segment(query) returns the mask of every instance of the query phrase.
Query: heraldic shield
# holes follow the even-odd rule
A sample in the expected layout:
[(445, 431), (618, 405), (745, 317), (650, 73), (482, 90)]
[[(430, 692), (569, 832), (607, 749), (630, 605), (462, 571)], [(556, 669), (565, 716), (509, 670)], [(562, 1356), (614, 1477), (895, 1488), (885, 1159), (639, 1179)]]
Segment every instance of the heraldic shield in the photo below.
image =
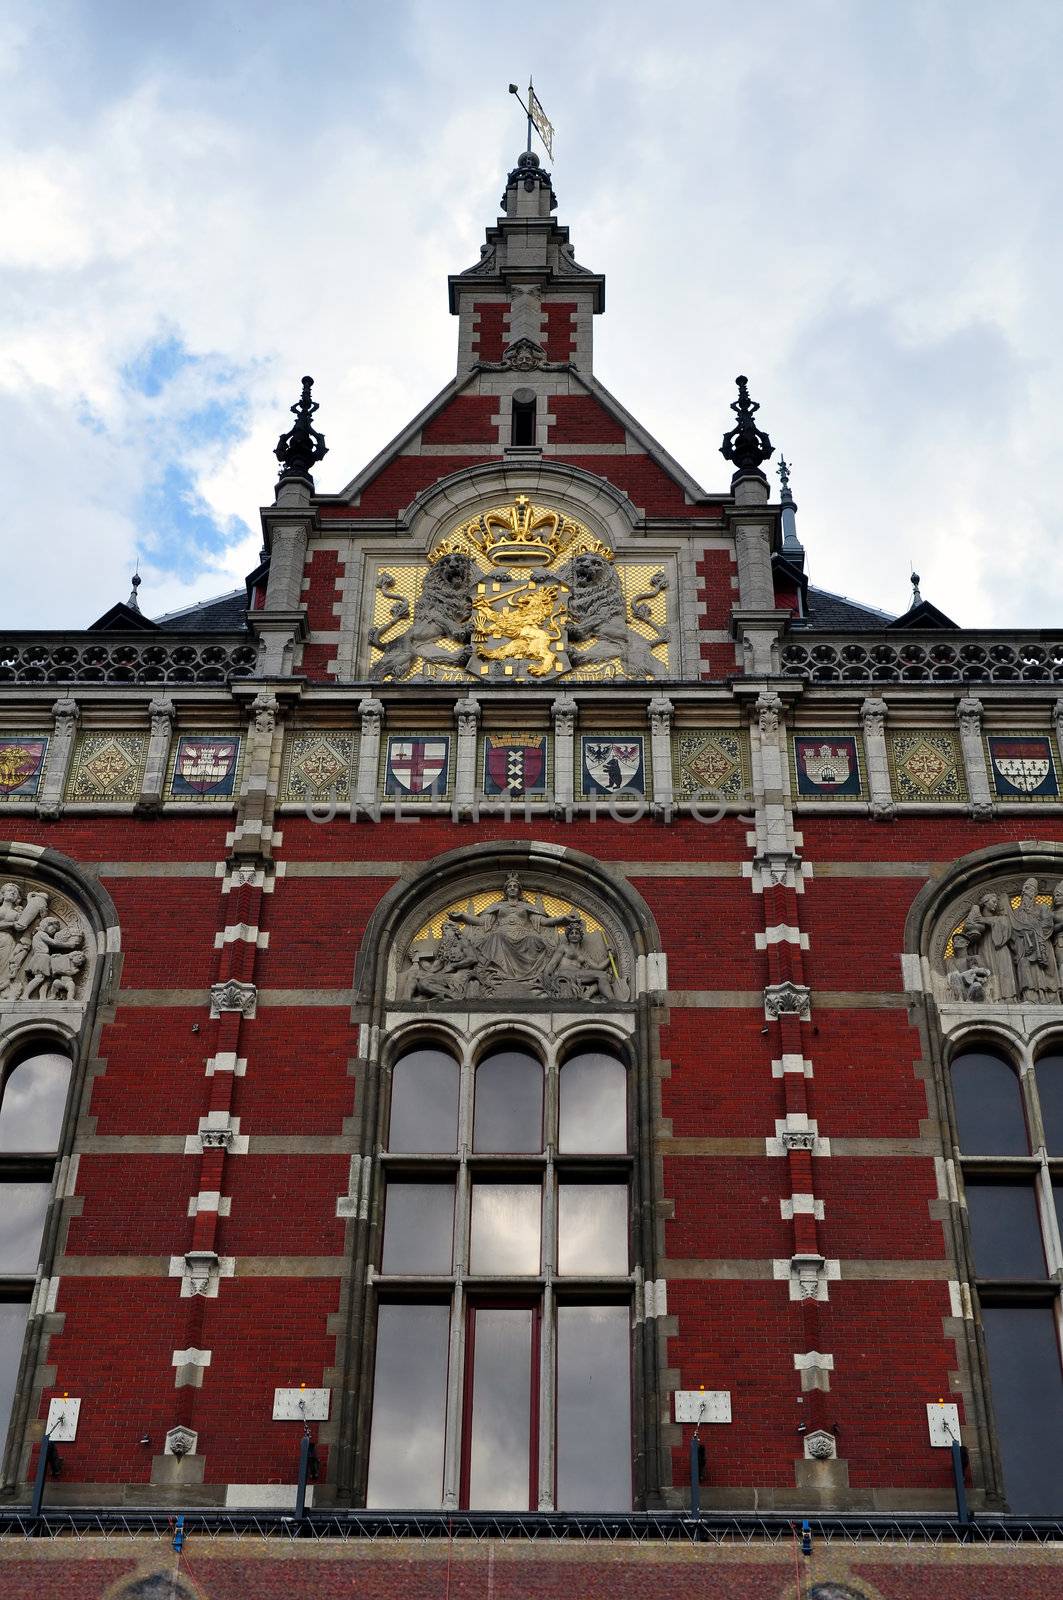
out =
[(539, 572), (523, 572), (513, 569), (503, 576), (485, 578), (476, 584), (473, 618), (471, 671), (483, 678), (548, 678), (569, 671), (566, 600), (568, 588), (556, 575)]

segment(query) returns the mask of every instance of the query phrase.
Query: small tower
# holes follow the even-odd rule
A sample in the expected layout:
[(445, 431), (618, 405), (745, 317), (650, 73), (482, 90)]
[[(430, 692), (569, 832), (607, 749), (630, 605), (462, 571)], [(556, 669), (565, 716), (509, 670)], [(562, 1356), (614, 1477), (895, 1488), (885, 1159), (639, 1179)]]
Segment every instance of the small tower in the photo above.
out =
[(496, 225), (488, 228), (479, 263), (449, 278), (450, 311), (459, 317), (458, 376), (463, 377), (478, 364), (528, 372), (545, 366), (576, 366), (585, 377), (592, 373), (593, 317), (604, 310), (604, 278), (577, 263), (567, 229), (552, 216), (557, 204), (550, 173), (544, 170), (535, 151), (525, 150), (508, 176)]

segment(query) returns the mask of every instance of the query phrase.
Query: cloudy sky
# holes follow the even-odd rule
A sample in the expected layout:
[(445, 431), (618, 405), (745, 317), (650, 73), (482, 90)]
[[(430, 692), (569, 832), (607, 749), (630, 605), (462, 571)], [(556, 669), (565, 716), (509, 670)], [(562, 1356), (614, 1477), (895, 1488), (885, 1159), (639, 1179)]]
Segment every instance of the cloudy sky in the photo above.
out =
[(257, 507), (272, 498), (272, 449), (304, 372), (313, 372), (331, 450), (316, 482), (337, 490), (441, 387), (454, 370), (456, 325), (447, 312), (445, 274), (473, 263), (524, 130), (506, 84), (532, 72), (557, 132), (553, 179), (581, 261), (608, 276), (608, 313), (597, 322), (596, 373), (710, 491), (725, 489), (730, 475), (718, 452), (737, 371), (748, 372), (763, 422), (790, 460), (813, 582), (900, 612), (914, 561), (927, 595), (965, 625), (1058, 626), (1063, 595), (1063, 158), (1057, 83), (1063, 59), (1063, 7), (1055, 0), (764, 0), (748, 9), (715, 0), (540, 0), (523, 10), (475, 0), (317, 0), (313, 7), (277, 0), (0, 0), (0, 431), (7, 460), (3, 622), (19, 626), (83, 626), (126, 592), (138, 555), (149, 615), (237, 586), (258, 556)]

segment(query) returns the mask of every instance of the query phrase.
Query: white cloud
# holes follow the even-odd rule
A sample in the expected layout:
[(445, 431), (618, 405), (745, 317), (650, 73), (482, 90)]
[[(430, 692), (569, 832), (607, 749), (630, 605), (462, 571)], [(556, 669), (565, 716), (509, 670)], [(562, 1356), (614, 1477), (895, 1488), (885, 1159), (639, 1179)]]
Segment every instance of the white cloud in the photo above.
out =
[[(718, 448), (737, 371), (749, 372), (764, 424), (790, 457), (814, 582), (902, 609), (912, 557), (927, 596), (965, 623), (1052, 624), (1063, 577), (1055, 525), (1063, 489), (1063, 452), (1053, 423), (1061, 408), (1058, 162), (1055, 158), (1054, 63), (1063, 23), (1056, 7), (1027, 0), (1020, 29), (984, 0), (963, 9), (766, 3), (736, 27), (731, 5), (540, 4), (528, 37), (500, 29), (486, 0), (446, 6), (323, 3), (310, 23), (271, 3), (169, 9), (67, 4), (6, 32), (0, 54), (0, 215), (0, 421), (8, 458), (9, 620), (27, 625), (83, 624), (124, 594), (136, 546), (152, 547), (143, 496), (169, 463), (185, 468), (225, 534), (184, 568), (145, 566), (144, 607), (157, 612), (235, 585), (257, 556), (257, 507), (272, 496), (272, 448), (305, 370), (314, 374), (331, 452), (317, 474), (321, 488), (341, 487), (452, 373), (456, 328), (446, 311), (445, 275), (473, 262), (523, 130), (505, 85), (531, 67), (559, 135), (554, 177), (580, 259), (609, 276), (609, 310), (598, 326), (598, 374), (710, 489), (727, 486)], [(154, 398), (133, 394), (121, 373), (145, 345), (171, 334), (198, 360)], [(188, 415), (213, 398), (240, 409), (246, 435), (210, 444)]]

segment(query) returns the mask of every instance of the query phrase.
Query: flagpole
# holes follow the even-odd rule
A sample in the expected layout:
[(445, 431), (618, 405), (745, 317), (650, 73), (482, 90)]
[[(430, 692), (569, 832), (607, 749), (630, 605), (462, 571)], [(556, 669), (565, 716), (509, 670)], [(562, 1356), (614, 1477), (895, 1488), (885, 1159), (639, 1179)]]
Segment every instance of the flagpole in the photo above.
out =
[(529, 78), (527, 117), (527, 141), (526, 152), (530, 154), (532, 150), (533, 122), (531, 108), (533, 104), (533, 82), (531, 72)]

